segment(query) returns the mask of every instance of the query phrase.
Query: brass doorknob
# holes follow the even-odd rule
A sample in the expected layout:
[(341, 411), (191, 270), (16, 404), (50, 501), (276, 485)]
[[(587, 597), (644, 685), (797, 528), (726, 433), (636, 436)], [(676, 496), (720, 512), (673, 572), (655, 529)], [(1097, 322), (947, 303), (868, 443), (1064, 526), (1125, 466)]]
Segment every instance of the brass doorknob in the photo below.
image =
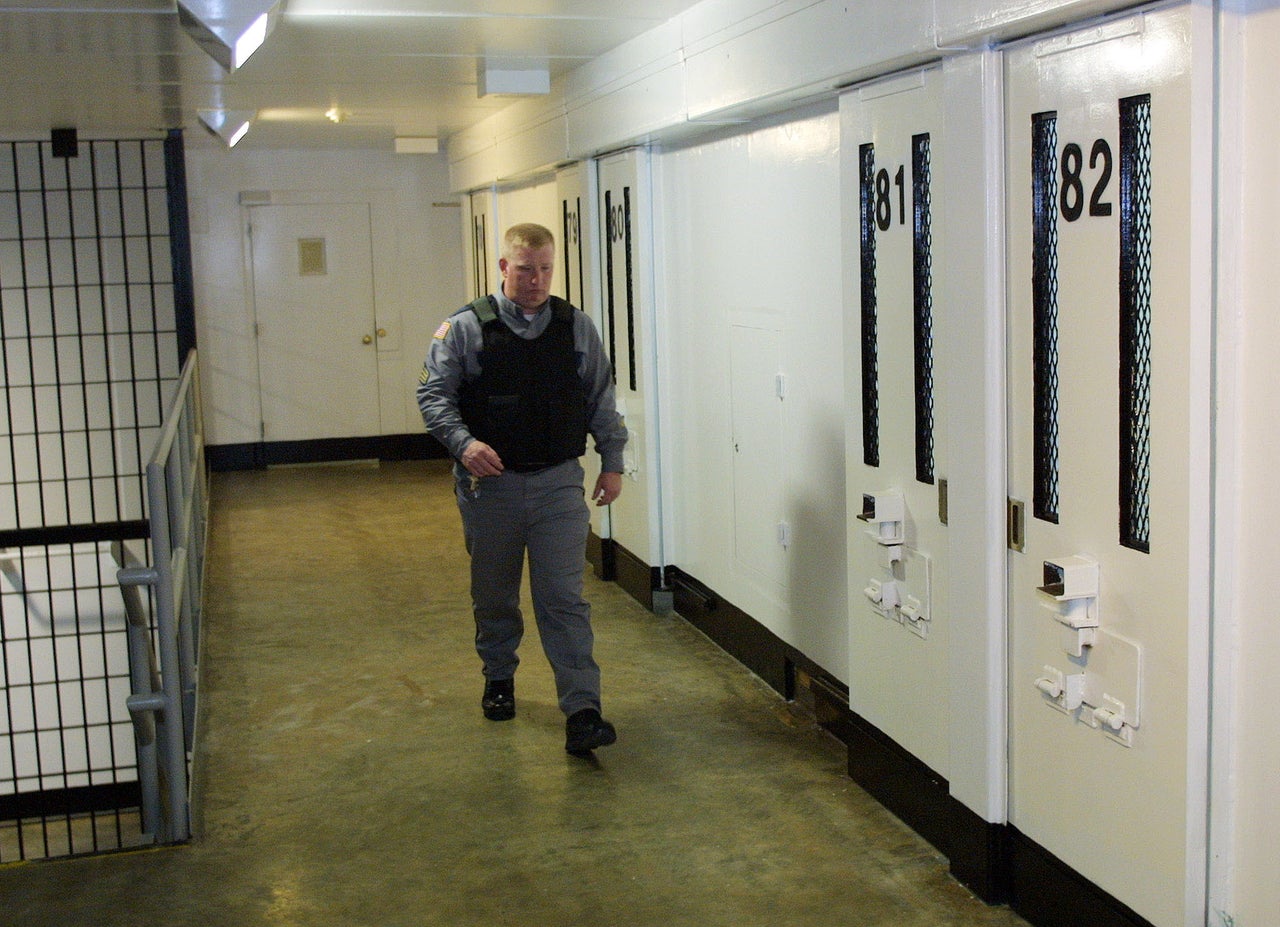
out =
[(379, 328), (377, 331), (377, 335), (379, 338), (383, 338), (387, 336), (387, 331), (383, 328)]
[(362, 344), (368, 345), (372, 343), (373, 339), (371, 335), (365, 335), (362, 340)]

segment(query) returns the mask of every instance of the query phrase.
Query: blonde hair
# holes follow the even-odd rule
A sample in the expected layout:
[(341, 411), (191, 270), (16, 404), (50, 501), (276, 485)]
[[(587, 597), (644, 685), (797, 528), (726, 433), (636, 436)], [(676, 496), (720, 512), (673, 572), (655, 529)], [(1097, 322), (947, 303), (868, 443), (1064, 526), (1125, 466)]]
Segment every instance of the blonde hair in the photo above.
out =
[(504, 235), (503, 257), (508, 260), (512, 258), (515, 250), (521, 248), (538, 249), (548, 245), (554, 246), (555, 240), (553, 233), (544, 226), (534, 223), (522, 223), (511, 226)]

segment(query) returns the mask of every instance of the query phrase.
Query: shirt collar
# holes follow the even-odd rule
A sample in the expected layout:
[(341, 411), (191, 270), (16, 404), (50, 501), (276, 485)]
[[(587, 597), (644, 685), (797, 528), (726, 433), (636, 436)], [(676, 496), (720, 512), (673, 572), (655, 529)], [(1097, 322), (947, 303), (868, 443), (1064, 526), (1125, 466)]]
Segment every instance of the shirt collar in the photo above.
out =
[(500, 314), (513, 326), (519, 326), (519, 331), (537, 326), (539, 330), (545, 327), (544, 319), (545, 311), (549, 306), (550, 300), (539, 307), (539, 313), (531, 318), (526, 318), (523, 308), (508, 298), (500, 287), (493, 295), (497, 302)]
[[(514, 316), (522, 321), (525, 321), (525, 311), (524, 306), (518, 305), (507, 298), (507, 294), (502, 292), (502, 287), (498, 287), (498, 291), (493, 294), (494, 298), (498, 301), (498, 309), (508, 315)], [(539, 314), (550, 305), (550, 299), (538, 308)]]

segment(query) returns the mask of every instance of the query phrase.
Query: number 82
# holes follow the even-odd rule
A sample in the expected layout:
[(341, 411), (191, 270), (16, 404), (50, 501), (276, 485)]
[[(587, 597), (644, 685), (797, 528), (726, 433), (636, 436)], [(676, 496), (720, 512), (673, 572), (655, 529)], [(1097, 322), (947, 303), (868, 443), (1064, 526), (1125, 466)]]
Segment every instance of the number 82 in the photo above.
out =
[[(1085, 188), (1082, 176), (1084, 168), (1084, 158), (1081, 146), (1073, 142), (1064, 146), (1060, 162), (1062, 181), (1060, 196), (1060, 206), (1063, 217), (1070, 223), (1080, 218), (1084, 210)], [(1089, 161), (1089, 170), (1100, 170), (1089, 199), (1089, 216), (1104, 217), (1112, 215), (1112, 204), (1102, 199), (1112, 175), (1112, 154), (1110, 145), (1105, 139), (1099, 138), (1092, 145)]]

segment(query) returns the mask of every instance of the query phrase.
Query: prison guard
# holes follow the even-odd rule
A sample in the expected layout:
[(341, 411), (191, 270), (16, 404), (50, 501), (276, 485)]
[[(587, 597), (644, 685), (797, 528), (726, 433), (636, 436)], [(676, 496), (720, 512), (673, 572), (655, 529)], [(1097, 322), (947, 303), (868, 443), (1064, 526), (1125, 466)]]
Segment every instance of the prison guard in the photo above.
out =
[(574, 306), (554, 295), (550, 299), (551, 322), (538, 338), (526, 339), (514, 333), (500, 318), (491, 297), (478, 298), (470, 307), (482, 324), (483, 342), (479, 357), (480, 375), (462, 386), (459, 404), (460, 414), (473, 436), (494, 448), (506, 467), (537, 468), (580, 457), (585, 453), (588, 421), (585, 390), (577, 371), (574, 337)]

